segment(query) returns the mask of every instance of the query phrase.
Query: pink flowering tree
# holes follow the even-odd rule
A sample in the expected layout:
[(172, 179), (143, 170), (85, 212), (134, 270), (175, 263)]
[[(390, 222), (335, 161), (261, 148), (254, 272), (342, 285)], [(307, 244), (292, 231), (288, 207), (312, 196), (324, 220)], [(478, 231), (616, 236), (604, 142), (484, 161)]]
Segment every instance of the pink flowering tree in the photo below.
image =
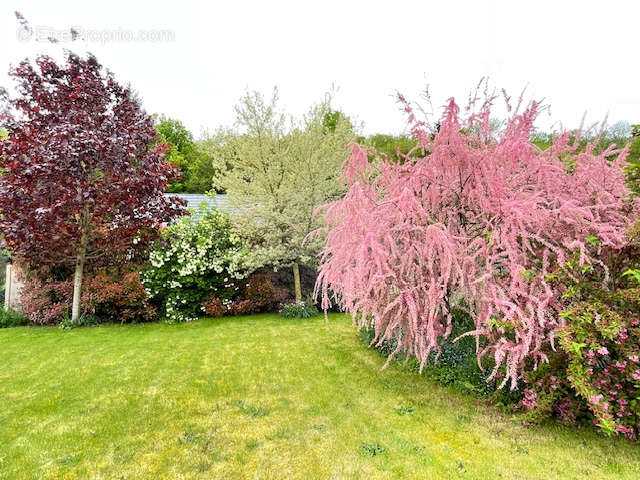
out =
[(398, 340), (396, 352), (419, 358), (422, 368), (429, 357), (452, 332), (452, 308), (466, 309), (475, 321), (475, 329), (466, 333), (477, 338), (479, 365), (486, 356), (493, 358), (491, 378), (504, 375), (500, 387), (508, 383), (515, 388), (527, 361), (537, 365), (554, 346), (554, 336), (565, 320), (557, 314), (563, 308), (560, 290), (551, 279), (572, 258), (581, 265), (598, 261), (600, 249), (619, 249), (627, 243), (625, 233), (633, 218), (635, 206), (630, 200), (623, 170), (627, 148), (597, 151), (594, 142), (579, 150), (580, 138), (569, 132), (556, 136), (550, 148), (541, 151), (530, 140), (541, 104), (532, 101), (522, 112), (507, 105), (510, 115), (499, 129), (489, 121), (495, 98), (487, 98), (479, 107), (472, 101), (464, 115), (452, 98), (446, 106), (437, 130), (416, 119), (411, 105), (400, 97), (408, 114), (410, 126), (420, 145), (399, 164), (355, 145), (342, 174), (350, 189), (344, 198), (323, 207), (327, 233), (316, 290), (325, 308), (333, 301), (352, 314), (360, 327), (373, 325), (377, 343), (393, 337)]

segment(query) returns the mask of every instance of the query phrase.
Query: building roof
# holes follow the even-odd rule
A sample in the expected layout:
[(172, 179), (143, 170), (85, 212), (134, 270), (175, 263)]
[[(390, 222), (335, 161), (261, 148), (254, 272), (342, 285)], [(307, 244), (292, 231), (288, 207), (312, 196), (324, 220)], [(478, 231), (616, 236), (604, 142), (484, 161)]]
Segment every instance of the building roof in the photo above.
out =
[(202, 215), (198, 207), (204, 202), (208, 206), (217, 208), (223, 212), (232, 215), (237, 212), (231, 206), (227, 195), (221, 194), (210, 195), (200, 194), (178, 193), (167, 193), (166, 196), (171, 197), (177, 197), (186, 200), (188, 209), (193, 212), (194, 218), (199, 219)]

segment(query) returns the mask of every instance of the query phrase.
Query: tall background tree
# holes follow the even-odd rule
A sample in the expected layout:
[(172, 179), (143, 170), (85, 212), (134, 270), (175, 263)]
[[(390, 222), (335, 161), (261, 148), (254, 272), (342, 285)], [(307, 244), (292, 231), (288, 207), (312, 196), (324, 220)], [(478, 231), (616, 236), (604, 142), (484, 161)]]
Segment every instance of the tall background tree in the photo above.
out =
[(181, 174), (180, 178), (170, 183), (168, 187), (168, 192), (185, 193), (206, 193), (211, 190), (213, 175), (213, 161), (210, 151), (210, 136), (206, 136), (202, 141), (195, 141), (191, 132), (178, 120), (159, 115), (156, 119), (155, 126), (160, 135), (158, 141), (169, 145), (166, 155), (167, 161), (177, 166)]
[(17, 96), (12, 97), (4, 88), (0, 94), (2, 108), (0, 120), (7, 132), (7, 139), (0, 143), (0, 223), (8, 248), (15, 256), (33, 264), (71, 265), (75, 268), (72, 315), (74, 321), (79, 316), (81, 290), (85, 265), (89, 262), (105, 261), (128, 256), (156, 238), (158, 226), (182, 212), (180, 200), (166, 198), (163, 194), (168, 183), (176, 178), (178, 172), (163, 159), (165, 145), (158, 142), (152, 119), (140, 106), (130, 89), (120, 85), (109, 71), (105, 72), (93, 55), (83, 58), (67, 52), (65, 65), (58, 65), (49, 57), (39, 56), (33, 64), (26, 60), (9, 73), (17, 81)]
[(232, 205), (240, 211), (236, 226), (252, 247), (250, 264), (255, 268), (265, 265), (292, 268), (296, 299), (302, 300), (299, 265), (314, 265), (321, 246), (321, 238), (307, 238), (320, 224), (313, 214), (317, 206), (341, 197), (347, 187), (338, 179), (341, 166), (347, 157), (346, 145), (355, 138), (352, 123), (343, 115), (332, 115), (329, 95), (300, 119), (289, 119), (279, 110), (277, 89), (269, 101), (257, 92), (246, 94), (236, 107), (237, 123), (240, 133), (223, 142), (226, 153), (216, 156), (218, 163), (213, 185), (228, 192)]

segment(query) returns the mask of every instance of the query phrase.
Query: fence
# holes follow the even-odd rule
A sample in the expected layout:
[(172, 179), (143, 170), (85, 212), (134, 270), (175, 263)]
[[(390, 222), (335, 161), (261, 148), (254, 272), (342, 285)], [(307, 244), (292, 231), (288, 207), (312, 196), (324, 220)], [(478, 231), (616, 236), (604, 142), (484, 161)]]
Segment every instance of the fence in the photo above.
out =
[(4, 261), (4, 266), (5, 274), (3, 290), (4, 302), (4, 308), (17, 308), (19, 304), (21, 284), (17, 277), (15, 268), (11, 263)]

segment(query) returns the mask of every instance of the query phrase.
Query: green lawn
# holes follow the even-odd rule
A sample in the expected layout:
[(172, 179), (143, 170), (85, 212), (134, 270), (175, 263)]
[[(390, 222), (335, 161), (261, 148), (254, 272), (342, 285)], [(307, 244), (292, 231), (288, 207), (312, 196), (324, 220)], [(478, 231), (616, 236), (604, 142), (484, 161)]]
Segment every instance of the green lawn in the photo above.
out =
[(71, 331), (46, 328), (14, 328), (0, 331), (0, 478), (155, 479), (175, 478), (238, 479), (368, 479), (389, 478), (454, 479), (571, 479), (640, 478), (640, 446), (621, 440), (609, 440), (589, 431), (550, 426), (526, 428), (493, 408), (479, 405), (474, 398), (458, 395), (395, 364), (382, 372), (383, 357), (361, 344), (348, 318), (333, 315), (327, 328), (321, 316), (310, 320), (283, 319), (269, 314), (249, 317), (207, 320), (177, 325), (154, 324), (76, 329)]

